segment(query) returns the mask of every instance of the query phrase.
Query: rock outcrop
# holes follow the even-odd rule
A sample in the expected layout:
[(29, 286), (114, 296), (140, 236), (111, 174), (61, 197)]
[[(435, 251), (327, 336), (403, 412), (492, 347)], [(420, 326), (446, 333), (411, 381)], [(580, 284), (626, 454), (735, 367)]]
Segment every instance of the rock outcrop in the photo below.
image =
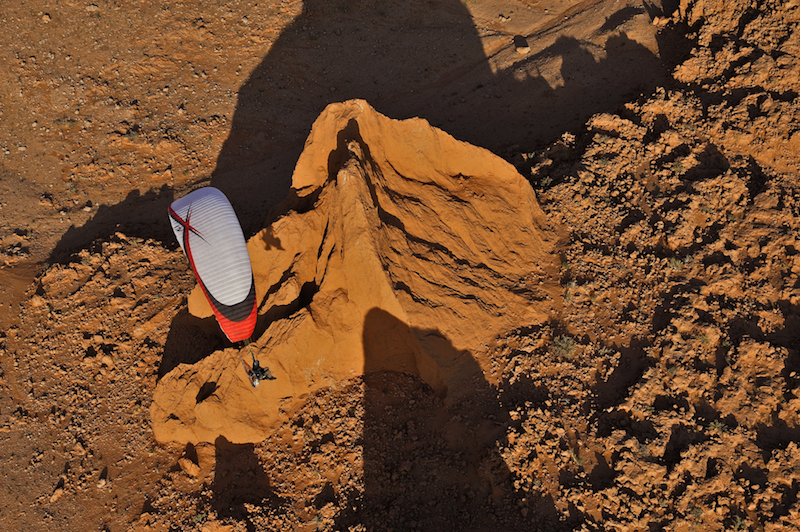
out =
[[(488, 151), (457, 140), (421, 119), (396, 121), (379, 114), (364, 101), (355, 100), (328, 106), (316, 121), (293, 175), (293, 188), (304, 207), (289, 211), (248, 241), (259, 298), (260, 322), (252, 348), (262, 364), (268, 366), (277, 379), (252, 389), (239, 360), (251, 358), (247, 348), (218, 350), (193, 365), (181, 364), (160, 379), (150, 412), (158, 441), (198, 442), (215, 440), (219, 435), (234, 443), (261, 441), (276, 422), (315, 389), (334, 386), (362, 373), (387, 370), (414, 373), (445, 397), (467, 393), (477, 377), (494, 384), (496, 371), (485, 356), (498, 333), (544, 321), (552, 309), (554, 284), (553, 235), (527, 181), (510, 164)], [(211, 314), (197, 289), (190, 298), (189, 310), (200, 318)]]

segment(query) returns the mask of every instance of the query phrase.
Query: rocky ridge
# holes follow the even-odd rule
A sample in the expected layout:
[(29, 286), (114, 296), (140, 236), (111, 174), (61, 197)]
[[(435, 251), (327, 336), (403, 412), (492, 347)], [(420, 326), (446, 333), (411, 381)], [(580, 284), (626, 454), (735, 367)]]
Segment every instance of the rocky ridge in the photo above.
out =
[[(309, 393), (366, 373), (393, 371), (414, 374), (443, 396), (460, 397), (473, 389), (472, 378), (498, 378), (488, 355), (488, 344), (520, 319), (528, 323), (545, 322), (556, 295), (551, 273), (557, 270), (552, 252), (554, 238), (528, 184), (510, 164), (491, 153), (456, 140), (420, 119), (393, 121), (379, 114), (362, 100), (330, 105), (315, 123), (293, 176), (293, 187), (304, 207), (283, 215), (249, 241), (260, 311), (260, 324), (252, 347), (259, 360), (270, 367), (277, 379), (252, 390), (239, 362), (248, 352), (232, 348), (214, 353), (193, 365), (180, 365), (166, 374), (158, 384), (151, 409), (155, 434), (158, 441), (212, 442), (221, 436), (236, 444), (260, 442)], [(211, 315), (202, 293), (196, 288), (189, 300), (189, 310), (202, 319)]]

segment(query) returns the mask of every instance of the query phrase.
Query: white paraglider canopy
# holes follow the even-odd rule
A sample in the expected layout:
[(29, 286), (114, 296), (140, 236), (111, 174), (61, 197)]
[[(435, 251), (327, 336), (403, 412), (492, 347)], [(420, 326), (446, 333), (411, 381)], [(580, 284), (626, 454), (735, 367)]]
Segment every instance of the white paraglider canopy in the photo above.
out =
[(187, 257), (198, 281), (223, 331), (232, 342), (249, 340), (255, 328), (257, 313), (255, 287), (250, 259), (243, 233), (237, 217), (229, 201), (221, 191), (212, 187), (203, 187), (173, 202), (169, 208), (169, 218), (176, 237)]

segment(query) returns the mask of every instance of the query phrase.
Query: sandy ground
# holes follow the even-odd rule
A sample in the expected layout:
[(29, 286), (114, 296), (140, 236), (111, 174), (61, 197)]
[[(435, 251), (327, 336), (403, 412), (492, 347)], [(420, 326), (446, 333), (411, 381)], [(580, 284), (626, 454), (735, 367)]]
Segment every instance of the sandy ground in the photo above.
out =
[[(2, 7), (0, 137), (0, 464), (0, 528), (7, 530), (577, 530), (796, 530), (800, 519), (800, 385), (799, 232), (800, 84), (800, 6), (795, 2), (664, 2), (664, 7), (633, 2), (477, 1), (463, 2), (65, 2), (36, 1)], [(230, 196), (248, 236), (261, 229), (289, 193), (291, 173), (313, 120), (328, 103), (361, 97), (392, 118), (422, 116), (453, 135), (506, 157), (529, 179), (550, 221), (560, 228), (560, 309), (545, 323), (520, 323), (496, 339), (492, 355), (500, 380), (457, 402), (445, 401), (412, 375), (381, 373), (354, 378), (312, 395), (262, 443), (159, 444), (154, 441), (148, 412), (157, 381), (178, 362), (193, 362), (225, 345), (214, 329), (190, 329), (186, 298), (195, 281), (170, 232), (164, 211), (172, 199), (203, 183), (220, 187)]]

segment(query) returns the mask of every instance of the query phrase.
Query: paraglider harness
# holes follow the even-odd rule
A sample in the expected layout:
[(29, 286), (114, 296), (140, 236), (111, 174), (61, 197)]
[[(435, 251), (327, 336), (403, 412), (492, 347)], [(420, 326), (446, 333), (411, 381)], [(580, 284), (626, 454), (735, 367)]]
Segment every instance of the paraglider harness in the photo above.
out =
[(259, 362), (255, 357), (254, 353), (250, 345), (250, 340), (248, 339), (244, 341), (244, 345), (248, 346), (253, 360), (252, 369), (242, 358), (242, 363), (245, 369), (247, 375), (253, 388), (257, 387), (262, 380), (275, 380), (275, 379), (268, 367), (262, 367)]

